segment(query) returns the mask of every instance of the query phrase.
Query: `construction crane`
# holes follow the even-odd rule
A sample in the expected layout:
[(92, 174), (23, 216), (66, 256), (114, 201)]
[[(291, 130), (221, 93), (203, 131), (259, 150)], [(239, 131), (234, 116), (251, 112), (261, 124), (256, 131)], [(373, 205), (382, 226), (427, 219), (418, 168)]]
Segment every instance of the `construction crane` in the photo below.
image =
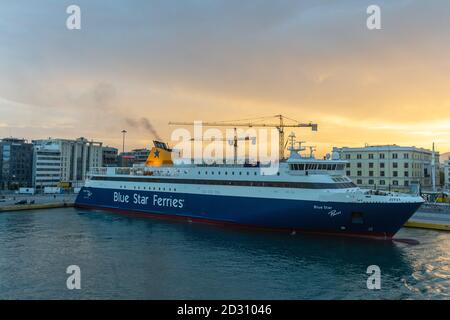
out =
[[(301, 123), (295, 120), (286, 117), (282, 115), (277, 115), (275, 116), (252, 119), (236, 120), (237, 121), (249, 121), (247, 122), (232, 122), (228, 121), (212, 122), (204, 122), (200, 123), (204, 126), (217, 127), (267, 127), (276, 128), (279, 133), (279, 158), (281, 161), (284, 157), (285, 142), (284, 141), (284, 132), (285, 128), (303, 128), (307, 127), (312, 129), (312, 131), (318, 131), (318, 124), (312, 123)], [(194, 122), (169, 122), (169, 125), (194, 125)], [(277, 123), (272, 123), (258, 122), (269, 118), (277, 118), (279, 122)], [(286, 123), (286, 120), (293, 122), (294, 123)]]
[(206, 139), (202, 138), (193, 138), (189, 140), (194, 141), (212, 141), (210, 142), (219, 141), (228, 141), (230, 145), (232, 145), (234, 149), (234, 161), (235, 165), (237, 162), (238, 146), (238, 142), (241, 141), (252, 141), (253, 144), (256, 144), (256, 137), (252, 137), (248, 136), (244, 137), (238, 137), (236, 128), (234, 128), (234, 135), (233, 139), (221, 138), (217, 139), (217, 138)]

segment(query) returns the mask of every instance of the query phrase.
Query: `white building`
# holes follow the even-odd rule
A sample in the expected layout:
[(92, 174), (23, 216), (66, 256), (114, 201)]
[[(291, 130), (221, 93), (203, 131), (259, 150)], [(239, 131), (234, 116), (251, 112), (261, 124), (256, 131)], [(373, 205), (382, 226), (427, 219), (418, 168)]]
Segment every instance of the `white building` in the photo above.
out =
[(59, 143), (50, 141), (49, 143), (34, 145), (33, 166), (33, 171), (32, 175), (33, 187), (37, 190), (42, 190), (46, 187), (57, 187), (61, 180), (62, 162), (61, 152)]
[(447, 189), (450, 189), (450, 155), (448, 159), (444, 163), (444, 184)]
[[(432, 176), (432, 151), (425, 149), (413, 147), (405, 147), (394, 145), (386, 145), (384, 146), (369, 146), (357, 148), (334, 148), (333, 151), (338, 153), (340, 158), (348, 161), (346, 168), (346, 175), (350, 177), (358, 186), (365, 188), (373, 188), (389, 190), (408, 191), (412, 185), (419, 185), (425, 189), (431, 189), (433, 181)], [(437, 185), (439, 182), (439, 153), (435, 152), (435, 179)]]
[(40, 190), (46, 187), (56, 187), (62, 184), (70, 184), (76, 187), (82, 185), (86, 177), (87, 172), (92, 168), (101, 167), (103, 158), (102, 143), (98, 142), (88, 141), (87, 139), (81, 138), (74, 140), (49, 138), (44, 140), (37, 140), (33, 141), (34, 147), (33, 174), (33, 185), (36, 189)]

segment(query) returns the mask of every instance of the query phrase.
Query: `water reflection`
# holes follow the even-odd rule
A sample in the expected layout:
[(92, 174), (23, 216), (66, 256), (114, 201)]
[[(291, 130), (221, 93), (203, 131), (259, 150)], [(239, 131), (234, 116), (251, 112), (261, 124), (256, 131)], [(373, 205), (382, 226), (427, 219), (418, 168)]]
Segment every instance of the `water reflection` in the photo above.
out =
[[(447, 298), (450, 286), (449, 253), (449, 234), (417, 230), (402, 230), (399, 237), (418, 239), (422, 244), (415, 246), (399, 243), (360, 239), (265, 232), (201, 224), (129, 217), (106, 213), (71, 209), (0, 214), (0, 298), (43, 299), (67, 298), (74, 299), (93, 298), (156, 299), (376, 299)], [(83, 275), (82, 290), (76, 292), (65, 289), (66, 267), (72, 264), (80, 265)], [(366, 286), (368, 265), (379, 265), (382, 273), (382, 290), (370, 291)]]

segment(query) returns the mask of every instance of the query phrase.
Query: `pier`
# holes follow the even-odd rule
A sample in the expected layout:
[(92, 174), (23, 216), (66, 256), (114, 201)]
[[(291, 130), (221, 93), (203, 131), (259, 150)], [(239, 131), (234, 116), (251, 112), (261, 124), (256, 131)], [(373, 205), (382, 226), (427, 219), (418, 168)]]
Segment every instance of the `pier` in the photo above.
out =
[(0, 196), (0, 213), (4, 212), (32, 210), (43, 209), (62, 208), (67, 207), (73, 207), (76, 198), (76, 194), (62, 194), (48, 195), (38, 194), (34, 195), (14, 194)]
[(409, 220), (405, 225), (405, 227), (418, 228), (428, 229), (450, 231), (450, 204), (446, 203), (424, 203), (419, 209)]

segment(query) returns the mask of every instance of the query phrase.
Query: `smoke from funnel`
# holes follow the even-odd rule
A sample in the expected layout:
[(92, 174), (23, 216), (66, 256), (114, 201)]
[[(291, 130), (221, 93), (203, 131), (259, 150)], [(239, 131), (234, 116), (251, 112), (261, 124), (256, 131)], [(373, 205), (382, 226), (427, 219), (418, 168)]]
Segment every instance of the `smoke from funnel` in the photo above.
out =
[(136, 120), (128, 118), (126, 120), (127, 124), (134, 127), (141, 127), (147, 131), (157, 140), (161, 141), (161, 138), (151, 123), (147, 118), (144, 117), (139, 120)]

